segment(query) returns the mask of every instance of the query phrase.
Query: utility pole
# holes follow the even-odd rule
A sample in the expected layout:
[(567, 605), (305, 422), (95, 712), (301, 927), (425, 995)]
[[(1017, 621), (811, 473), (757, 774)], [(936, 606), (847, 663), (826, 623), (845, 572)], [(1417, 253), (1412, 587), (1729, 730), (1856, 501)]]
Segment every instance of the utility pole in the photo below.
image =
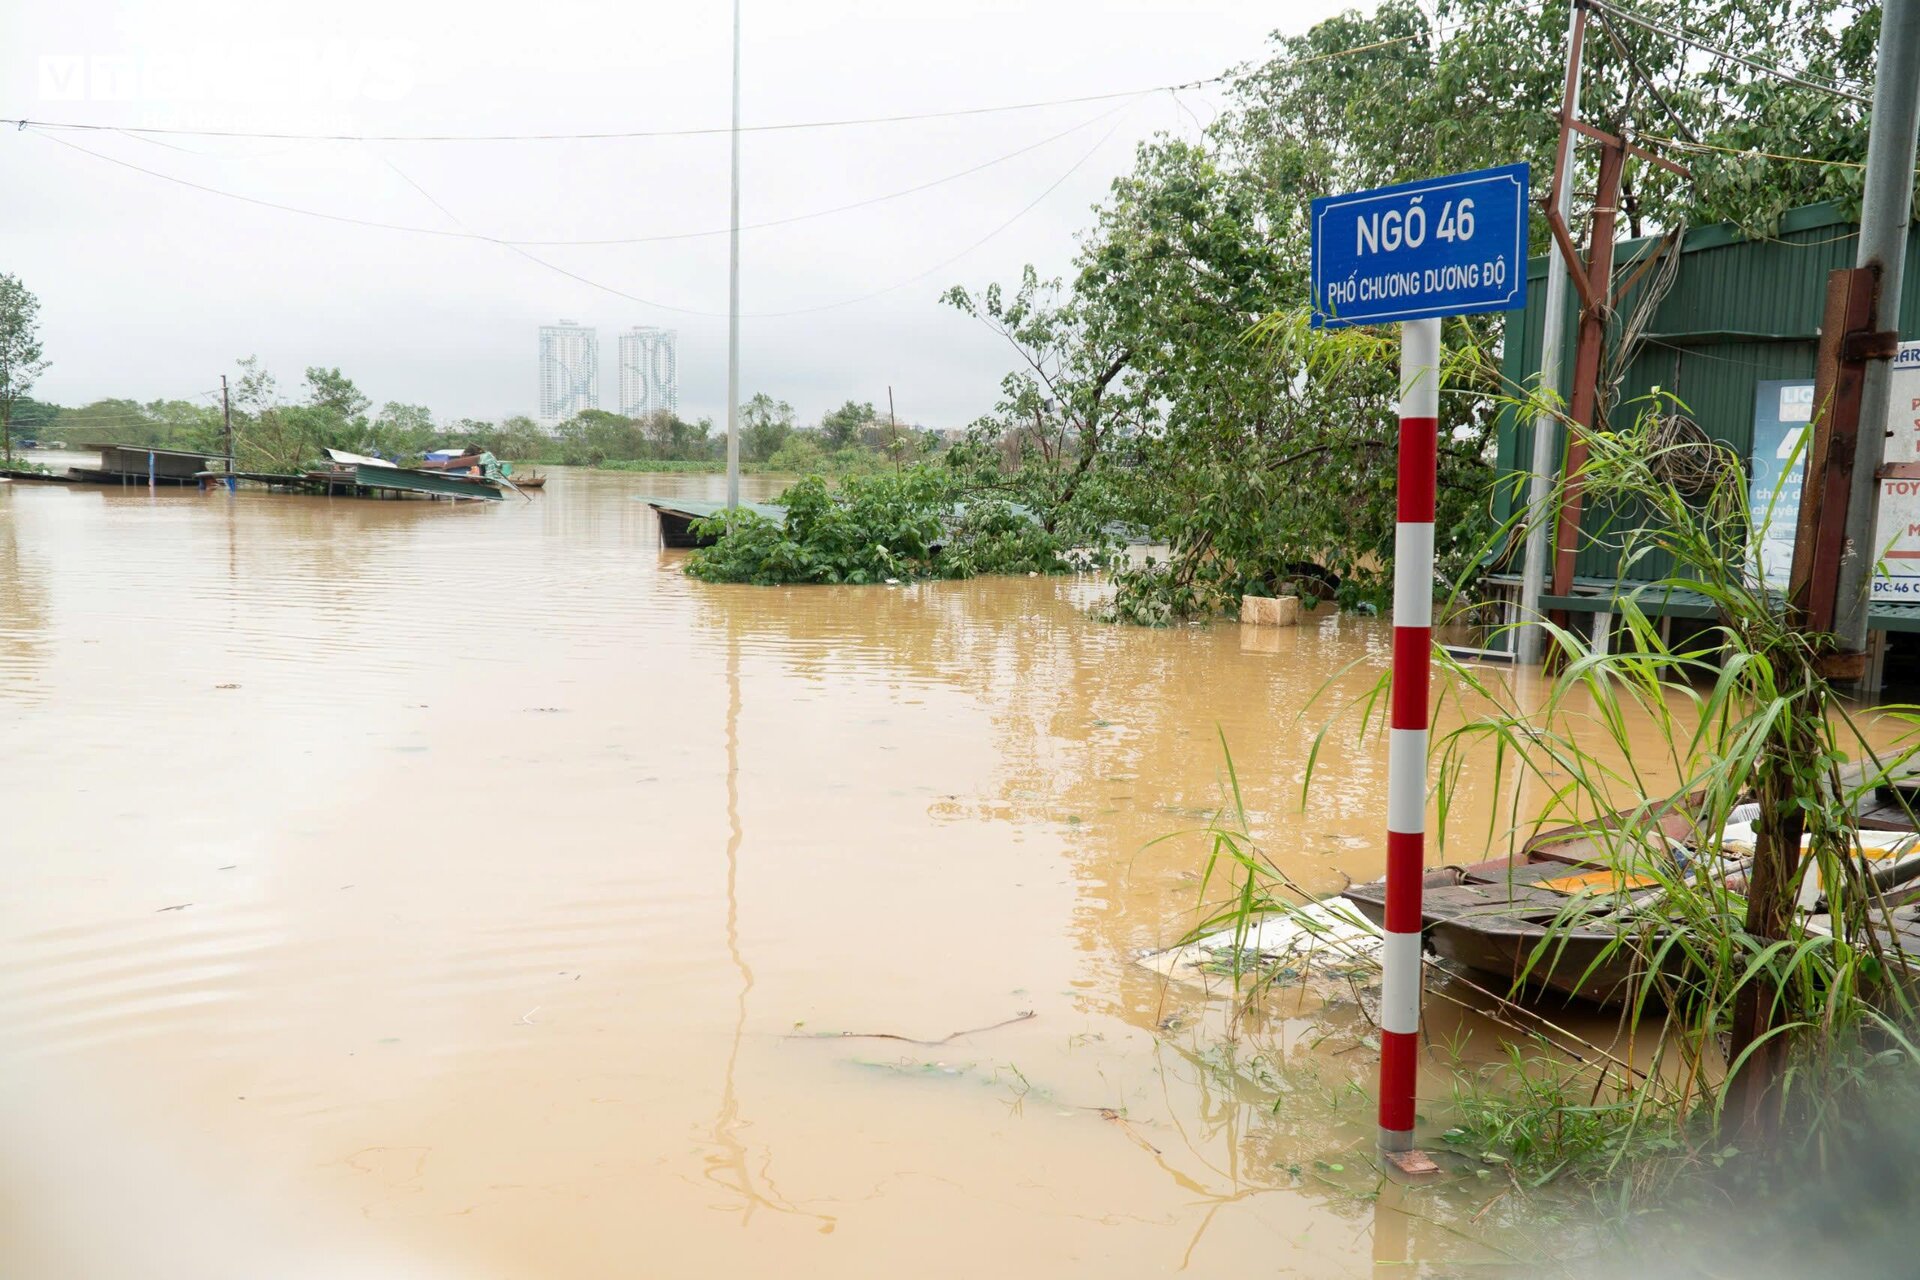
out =
[(223, 435), (229, 491), (234, 488), (235, 452), (231, 416), (230, 399), (227, 375), (221, 375), (222, 389)]
[(1866, 648), (1869, 595), (1879, 548), (1875, 546), (1879, 470), (1882, 464), (1890, 396), (1891, 359), (1897, 350), (1905, 252), (1912, 207), (1916, 145), (1920, 140), (1920, 6), (1896, 2), (1884, 4), (1865, 172), (1862, 215), (1856, 263), (1879, 277), (1867, 324), (1869, 334), (1888, 339), (1863, 352), (1864, 366), (1859, 409), (1860, 439), (1851, 477), (1845, 529), (1846, 553), (1839, 566), (1834, 628), (1841, 652), (1859, 653)]
[(1590, 241), (1568, 416), (1578, 432), (1569, 440), (1565, 453), (1566, 477), (1559, 511), (1552, 582), (1556, 596), (1570, 593), (1578, 555), (1582, 508), (1581, 474), (1589, 453), (1584, 434), (1597, 427), (1600, 403), (1598, 386), (1611, 306), (1616, 217), (1625, 161), (1624, 147), (1616, 142), (1602, 143), (1599, 157), (1596, 196), (1591, 218)]
[(739, 232), (740, 228), (740, 100), (741, 0), (734, 0), (731, 154), (728, 385), (727, 400), (727, 505), (729, 509), (738, 508), (740, 500), (739, 408), (740, 288)]
[[(1556, 415), (1545, 403), (1534, 419), (1525, 542), (1515, 649), (1516, 663), (1535, 666), (1543, 660), (1545, 636), (1537, 615), (1537, 603), (1544, 592), (1552, 526), (1549, 498), (1558, 457)], [(1573, 122), (1577, 119), (1583, 64), (1584, 25), (1578, 1), (1570, 6), (1567, 77), (1562, 109), (1563, 123), (1556, 161), (1555, 208), (1563, 225), (1571, 220), (1573, 194), (1570, 168), (1573, 157)], [(1549, 253), (1538, 394), (1562, 397), (1561, 369), (1569, 270), (1563, 254)]]
[(898, 429), (892, 388), (890, 384), (887, 389), (889, 408), (891, 447), (894, 457), (896, 473), (898, 475), (901, 469), (901, 454)]
[[(1599, 383), (1604, 345), (1618, 299), (1613, 286), (1614, 233), (1625, 166), (1629, 156), (1657, 165), (1688, 181), (1692, 175), (1684, 166), (1575, 119), (1572, 110), (1578, 84), (1577, 65), (1570, 61), (1567, 94), (1561, 122), (1561, 161), (1554, 174), (1555, 191), (1547, 219), (1566, 270), (1560, 279), (1570, 280), (1580, 294), (1581, 310), (1567, 418), (1572, 428), (1563, 451), (1564, 481), (1556, 521), (1551, 582), (1554, 596), (1570, 594), (1579, 550), (1582, 509), (1581, 472), (1589, 454), (1585, 436), (1597, 427), (1601, 406)], [(1575, 132), (1600, 144), (1588, 253), (1583, 263), (1564, 213), (1566, 193), (1572, 184), (1571, 151)], [(1576, 2), (1570, 40), (1575, 56), (1582, 49), (1589, 5)], [(1643, 254), (1623, 293), (1657, 260), (1657, 254)], [(1552, 611), (1559, 625), (1567, 625), (1565, 610)], [(1557, 366), (1558, 350), (1551, 353)]]

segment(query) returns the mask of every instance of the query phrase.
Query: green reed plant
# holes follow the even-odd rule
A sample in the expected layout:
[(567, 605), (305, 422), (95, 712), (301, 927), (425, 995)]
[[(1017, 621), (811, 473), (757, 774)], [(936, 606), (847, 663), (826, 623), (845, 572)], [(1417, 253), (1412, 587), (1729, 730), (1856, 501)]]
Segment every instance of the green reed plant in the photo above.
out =
[[(1551, 1169), (1614, 1181), (1626, 1197), (1669, 1185), (1676, 1170), (1711, 1167), (1734, 1145), (1831, 1167), (1882, 1086), (1920, 1079), (1913, 1034), (1915, 965), (1874, 929), (1888, 908), (1888, 890), (1856, 854), (1860, 806), (1920, 754), (1920, 709), (1898, 704), (1875, 712), (1896, 742), (1879, 750), (1825, 671), (1833, 639), (1808, 633), (1762, 580), (1757, 536), (1779, 494), (1753, 509), (1739, 459), (1721, 450), (1700, 486), (1684, 493), (1666, 479), (1671, 448), (1655, 442), (1654, 424), (1670, 397), (1637, 406), (1624, 430), (1587, 433), (1588, 461), (1553, 495), (1555, 507), (1575, 482), (1584, 490), (1588, 533), (1619, 565), (1618, 631), (1603, 649), (1571, 629), (1545, 624), (1553, 656), (1544, 690), (1529, 692), (1440, 653), (1439, 695), (1457, 724), (1435, 738), (1433, 794), (1443, 849), (1464, 782), (1514, 797), (1489, 819), (1484, 846), (1516, 852), (1541, 831), (1565, 826), (1591, 838), (1611, 865), (1649, 881), (1631, 894), (1572, 895), (1548, 925), (1507, 998), (1565, 964), (1570, 933), (1600, 929), (1609, 935), (1583, 980), (1613, 960), (1630, 961), (1621, 1029), (1627, 1044), (1652, 1045), (1650, 1069), (1635, 1070), (1608, 1054), (1585, 1055), (1597, 1072), (1584, 1111), (1587, 1135), (1531, 1141)], [(1293, 909), (1297, 894), (1253, 845), (1230, 767), (1232, 804), (1214, 824), (1204, 884), (1227, 872), (1232, 895), (1208, 909), (1193, 935), (1232, 929), (1238, 944), (1264, 915)], [(1501, 1095), (1481, 1089), (1476, 1115), (1534, 1135), (1567, 1120), (1562, 1092), (1517, 1084)], [(1714, 864), (1736, 807), (1757, 805), (1755, 854), (1745, 875), (1724, 875)], [(1336, 721), (1357, 713), (1362, 733), (1382, 727), (1385, 676), (1323, 724), (1310, 755), (1302, 797), (1312, 789), (1321, 743)], [(1669, 641), (1655, 616), (1676, 598), (1709, 606), (1712, 617)], [(1794, 909), (1802, 884), (1818, 876), (1817, 911)], [(1490, 540), (1497, 545), (1516, 534), (1519, 516)], [(1442, 612), (1459, 608), (1464, 578)], [(1522, 807), (1520, 778), (1536, 799)], [(1565, 1037), (1538, 1037), (1564, 1051)]]
[[(1683, 493), (1665, 479), (1669, 447), (1655, 444), (1652, 426), (1668, 405), (1656, 397), (1622, 431), (1587, 433), (1588, 460), (1555, 497), (1577, 483), (1600, 520), (1592, 539), (1609, 550), (1625, 587), (1616, 606), (1623, 632), (1602, 652), (1574, 631), (1547, 625), (1555, 674), (1537, 707), (1470, 666), (1443, 659), (1448, 682), (1469, 712), (1437, 742), (1439, 802), (1444, 811), (1465, 775), (1490, 753), (1495, 785), (1512, 769), (1542, 784), (1548, 801), (1529, 823), (1510, 811), (1509, 840), (1558, 822), (1582, 826), (1622, 870), (1654, 879), (1631, 908), (1575, 897), (1548, 928), (1520, 981), (1554, 960), (1570, 927), (1612, 929), (1599, 964), (1624, 951), (1636, 961), (1626, 1012), (1631, 1032), (1655, 1009), (1666, 1010), (1663, 1044), (1676, 1056), (1683, 1095), (1719, 1113), (1735, 1099), (1742, 1127), (1814, 1124), (1913, 1012), (1907, 958), (1887, 947), (1872, 925), (1887, 906), (1857, 849), (1860, 805), (1920, 751), (1911, 706), (1880, 709), (1903, 733), (1892, 752), (1877, 752), (1824, 672), (1833, 639), (1805, 631), (1761, 575), (1758, 533), (1778, 495), (1755, 518), (1739, 459), (1721, 450), (1696, 493)], [(1744, 880), (1706, 873), (1698, 856), (1720, 849), (1730, 813), (1744, 803), (1758, 804), (1756, 854)], [(1714, 617), (1697, 632), (1669, 643), (1652, 610), (1677, 596), (1710, 605)], [(1792, 909), (1808, 876), (1817, 876), (1826, 910), (1814, 921)], [(1649, 785), (1655, 767), (1678, 787)]]

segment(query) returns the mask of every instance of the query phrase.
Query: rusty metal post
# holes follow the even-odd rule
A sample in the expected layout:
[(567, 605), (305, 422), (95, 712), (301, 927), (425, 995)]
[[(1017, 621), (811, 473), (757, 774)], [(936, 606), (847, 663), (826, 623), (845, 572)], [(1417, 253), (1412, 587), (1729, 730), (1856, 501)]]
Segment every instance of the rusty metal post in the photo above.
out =
[[(1860, 462), (1862, 361), (1858, 331), (1871, 320), (1879, 279), (1874, 271), (1855, 268), (1829, 274), (1817, 360), (1814, 405), (1803, 455), (1805, 468), (1787, 596), (1788, 617), (1796, 627), (1813, 634), (1832, 634), (1839, 597), (1839, 573), (1847, 551), (1846, 529), (1852, 479)], [(1762, 946), (1788, 935), (1792, 892), (1801, 857), (1804, 816), (1791, 793), (1791, 755), (1819, 750), (1816, 742), (1770, 742), (1757, 767), (1760, 805), (1755, 855), (1747, 889), (1746, 933)], [(1787, 1042), (1773, 1031), (1780, 1021), (1780, 987), (1764, 973), (1755, 973), (1736, 995), (1730, 1039), (1730, 1055), (1748, 1057), (1730, 1084), (1729, 1115), (1749, 1141), (1769, 1141), (1775, 1130), (1774, 1090), (1785, 1066)], [(1830, 654), (1825, 657), (1829, 677), (1850, 669), (1860, 655)]]
[(1861, 398), (1865, 369), (1862, 338), (1871, 323), (1878, 286), (1877, 274), (1865, 268), (1839, 269), (1829, 274), (1817, 360), (1811, 435), (1803, 452), (1806, 470), (1799, 509), (1787, 601), (1796, 626), (1811, 633), (1826, 634), (1835, 631), (1840, 567), (1845, 554), (1851, 484), (1858, 458), (1861, 429)]
[[(1614, 236), (1625, 149), (1614, 139), (1602, 144), (1599, 163), (1598, 192), (1593, 212), (1583, 301), (1568, 414), (1574, 425), (1567, 441), (1564, 491), (1559, 514), (1552, 593), (1563, 596), (1571, 591), (1578, 548), (1581, 519), (1581, 486), (1579, 475), (1588, 453), (1582, 434), (1596, 426), (1601, 363), (1606, 334), (1614, 253)], [(1566, 625), (1565, 611), (1555, 611), (1555, 622)]]

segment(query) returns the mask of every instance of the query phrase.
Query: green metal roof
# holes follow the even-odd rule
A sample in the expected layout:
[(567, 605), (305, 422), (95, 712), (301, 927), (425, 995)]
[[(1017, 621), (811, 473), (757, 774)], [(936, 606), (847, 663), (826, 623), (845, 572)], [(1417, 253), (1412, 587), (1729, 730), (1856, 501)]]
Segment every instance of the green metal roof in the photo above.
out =
[[(1671, 290), (1654, 310), (1644, 340), (1624, 370), (1613, 414), (1623, 422), (1656, 387), (1676, 397), (1709, 438), (1748, 459), (1751, 452), (1757, 382), (1768, 380), (1811, 380), (1827, 275), (1854, 262), (1857, 229), (1836, 204), (1826, 203), (1789, 211), (1772, 237), (1754, 238), (1727, 224), (1687, 230), (1679, 270)], [(1508, 316), (1503, 345), (1503, 378), (1517, 389), (1536, 385), (1547, 290), (1530, 288), (1528, 308)], [(1497, 432), (1498, 485), (1493, 514), (1503, 522), (1513, 513), (1530, 467), (1533, 428), (1505, 411)], [(1902, 334), (1920, 333), (1920, 237), (1911, 237), (1900, 318)], [(1609, 579), (1618, 573), (1618, 549), (1587, 542), (1578, 553), (1576, 576)], [(1635, 511), (1609, 511), (1589, 501), (1582, 516), (1585, 531), (1631, 526), (1640, 516)], [(1619, 280), (1657, 241), (1647, 237), (1622, 243), (1617, 254)], [(1572, 370), (1577, 329), (1577, 300), (1569, 290), (1563, 369)], [(1644, 280), (1622, 301), (1610, 342), (1638, 303)], [(1635, 565), (1636, 577), (1660, 577), (1672, 567), (1655, 556)], [(1544, 279), (1547, 261), (1543, 255), (1530, 261), (1530, 278)]]
[[(728, 509), (727, 503), (719, 501), (637, 495), (638, 499), (657, 509), (693, 518), (710, 518)], [(783, 505), (764, 503), (741, 502), (740, 507), (771, 520), (783, 521), (786, 513)]]
[(504, 500), (505, 495), (501, 488), (491, 483), (483, 483), (439, 473), (399, 468), (360, 465), (354, 468), (355, 483), (361, 487), (416, 492), (438, 496), (495, 501)]

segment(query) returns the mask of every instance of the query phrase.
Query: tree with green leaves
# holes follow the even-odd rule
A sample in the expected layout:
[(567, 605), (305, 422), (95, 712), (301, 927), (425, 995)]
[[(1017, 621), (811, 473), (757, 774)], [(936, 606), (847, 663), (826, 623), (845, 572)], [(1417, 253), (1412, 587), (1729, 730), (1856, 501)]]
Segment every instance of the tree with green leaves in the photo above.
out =
[(753, 462), (764, 462), (777, 453), (794, 429), (795, 412), (791, 404), (762, 392), (751, 397), (740, 409), (743, 458)]
[(637, 457), (651, 457), (662, 460), (696, 460), (712, 457), (716, 443), (711, 419), (705, 417), (690, 422), (667, 410), (656, 410), (640, 422), (653, 452), (637, 452), (622, 456)]
[(819, 430), (827, 445), (833, 449), (842, 449), (859, 442), (864, 431), (877, 421), (877, 411), (872, 403), (858, 403), (850, 399), (841, 406), (824, 414), (821, 420)]
[(38, 330), (39, 300), (14, 275), (0, 272), (0, 451), (8, 462), (12, 462), (12, 421), (15, 405), (32, 387), (49, 364), (44, 358)]
[(306, 392), (305, 405), (293, 407), (290, 417), (314, 448), (325, 446), (366, 453), (379, 447), (376, 433), (367, 415), (371, 403), (354, 382), (337, 368), (329, 369), (315, 366), (306, 368), (304, 380)]
[[(1096, 212), (1068, 280), (1044, 286), (1029, 268), (1013, 291), (950, 289), (945, 300), (1007, 338), (1017, 356), (994, 411), (977, 422), (951, 462), (974, 470), (976, 484), (1012, 487), (1046, 519), (1088, 526), (1095, 514), (1144, 526), (1174, 547), (1175, 566), (1139, 579), (1141, 616), (1165, 620), (1213, 611), (1237, 590), (1269, 588), (1304, 566), (1347, 585), (1348, 599), (1380, 601), (1391, 568), (1393, 400), (1397, 346), (1383, 335), (1338, 342), (1308, 333), (1299, 317), (1308, 300), (1309, 202), (1323, 195), (1527, 159), (1541, 184), (1552, 171), (1565, 66), (1565, 13), (1493, 0), (1441, 0), (1432, 15), (1410, 0), (1386, 0), (1370, 13), (1348, 12), (1276, 43), (1271, 57), (1231, 75), (1228, 109), (1196, 138), (1151, 138)], [(1793, 0), (1766, 7), (1745, 0), (1636, 5), (1658, 27), (1710, 32), (1749, 62), (1706, 55), (1656, 31), (1592, 10), (1580, 112), (1597, 126), (1682, 155), (1696, 172), (1691, 185), (1650, 166), (1633, 166), (1622, 201), (1631, 231), (1730, 218), (1765, 235), (1788, 207), (1821, 199), (1856, 200), (1865, 113), (1843, 87), (1870, 79), (1878, 8), (1849, 0)], [(1501, 317), (1449, 321), (1450, 365), (1442, 401), (1440, 555), (1451, 568), (1484, 538), (1496, 374), (1480, 353), (1498, 349)], [(1804, 81), (1842, 83), (1841, 93), (1794, 84), (1749, 65), (1768, 64)], [(1760, 149), (1807, 156), (1814, 164), (1784, 164), (1745, 154)], [(1586, 167), (1572, 175), (1577, 190), (1593, 187)], [(1333, 394), (1311, 384), (1334, 370)], [(1537, 218), (1532, 242), (1551, 242)]]
[(235, 435), (236, 454), (241, 469), (295, 474), (305, 469), (324, 446), (348, 447), (337, 404), (315, 403), (310, 393), (308, 404), (289, 404), (281, 394), (276, 377), (253, 355), (237, 361), (239, 375), (233, 380), (230, 396)]
[(54, 403), (37, 400), (30, 396), (21, 396), (13, 403), (11, 411), (11, 422), (13, 433), (25, 439), (54, 439), (62, 407)]
[(552, 436), (530, 417), (522, 414), (507, 417), (496, 428), (463, 419), (460, 424), (461, 434), (458, 443), (478, 442), (501, 458), (513, 460), (535, 460), (549, 456), (555, 445)]
[(110, 442), (136, 446), (188, 449), (210, 448), (218, 438), (219, 413), (209, 405), (179, 400), (155, 400), (144, 404), (128, 398), (105, 398), (82, 406), (61, 408), (47, 429), (57, 431), (64, 440), (76, 443)]
[(555, 431), (565, 461), (572, 464), (593, 466), (609, 460), (644, 456), (647, 445), (645, 432), (638, 422), (619, 414), (599, 409), (586, 409), (559, 424)]
[(960, 286), (949, 290), (942, 300), (1001, 335), (1018, 357), (1018, 366), (1003, 379), (997, 409), (973, 425), (966, 444), (949, 455), (949, 465), (973, 472), (976, 487), (1001, 488), (1036, 512), (1045, 528), (1090, 539), (1117, 514), (1113, 484), (1121, 442), (1139, 434), (1149, 409), (1121, 378), (1134, 356), (1124, 337), (1114, 330), (1110, 314), (1087, 293), (1066, 291), (1059, 280), (1042, 282), (1030, 265), (1010, 297), (995, 283), (977, 296)]
[(372, 404), (354, 382), (337, 368), (329, 369), (315, 366), (306, 368), (304, 380), (307, 388), (307, 403), (325, 412), (345, 425), (363, 417)]
[(401, 456), (420, 454), (431, 448), (435, 430), (432, 414), (426, 406), (389, 401), (385, 403), (368, 428), (369, 447), (379, 451)]
[[(1710, 42), (1748, 61), (1722, 57), (1597, 9), (1590, 9), (1579, 110), (1584, 121), (1670, 154), (1694, 170), (1691, 183), (1650, 166), (1631, 166), (1621, 198), (1628, 231), (1725, 221), (1771, 235), (1785, 209), (1826, 199), (1857, 206), (1866, 123), (1865, 87), (1873, 78), (1880, 6), (1857, 0), (1647, 0), (1631, 8), (1653, 25)], [(1368, 16), (1351, 11), (1276, 43), (1274, 56), (1231, 81), (1232, 104), (1208, 134), (1223, 156), (1292, 196), (1300, 218), (1311, 198), (1437, 174), (1528, 160), (1542, 188), (1553, 171), (1567, 56), (1565, 10), (1496, 0), (1439, 0), (1431, 18), (1410, 0), (1386, 0)], [(1591, 156), (1584, 153), (1575, 189), (1592, 188)], [(1534, 244), (1548, 244), (1545, 222), (1535, 217)], [(1301, 226), (1295, 249), (1304, 258), (1308, 241)]]

